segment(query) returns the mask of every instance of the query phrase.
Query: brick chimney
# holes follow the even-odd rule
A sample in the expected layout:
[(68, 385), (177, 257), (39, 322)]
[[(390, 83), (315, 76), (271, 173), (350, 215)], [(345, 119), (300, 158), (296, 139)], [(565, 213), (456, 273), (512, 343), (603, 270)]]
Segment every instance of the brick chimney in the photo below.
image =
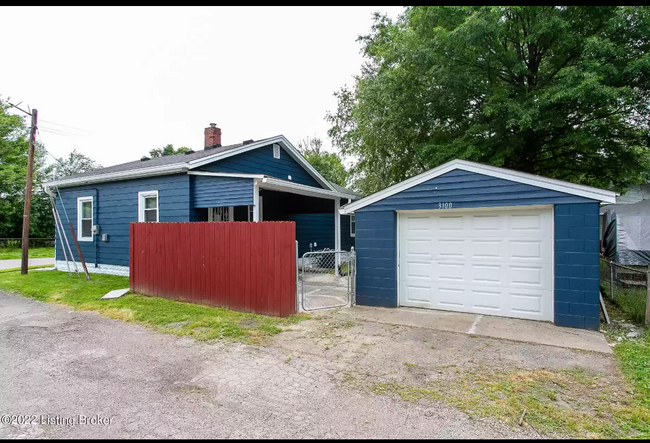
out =
[(216, 127), (216, 123), (210, 123), (210, 127), (206, 128), (204, 132), (205, 140), (204, 149), (210, 149), (218, 147), (221, 147), (221, 128)]

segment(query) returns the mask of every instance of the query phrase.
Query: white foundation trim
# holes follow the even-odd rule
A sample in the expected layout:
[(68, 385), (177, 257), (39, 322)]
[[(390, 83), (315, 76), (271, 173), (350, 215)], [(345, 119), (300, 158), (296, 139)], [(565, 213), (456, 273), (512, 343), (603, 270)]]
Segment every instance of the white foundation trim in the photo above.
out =
[[(123, 266), (104, 264), (98, 264), (98, 268), (93, 265), (95, 264), (87, 263), (87, 268), (89, 273), (105, 274), (116, 275), (129, 276), (129, 266)], [(65, 260), (56, 260), (55, 263), (56, 270), (68, 272), (68, 269)], [(83, 273), (83, 267), (81, 262), (76, 262), (77, 266), (81, 273)], [(72, 263), (70, 263), (70, 269), (74, 269)]]

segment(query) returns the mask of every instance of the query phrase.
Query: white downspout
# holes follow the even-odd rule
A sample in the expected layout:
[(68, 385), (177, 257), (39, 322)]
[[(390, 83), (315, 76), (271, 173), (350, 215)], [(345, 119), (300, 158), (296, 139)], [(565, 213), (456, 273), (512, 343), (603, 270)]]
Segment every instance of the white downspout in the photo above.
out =
[(253, 221), (255, 222), (259, 222), (259, 189), (259, 179), (254, 179), (254, 187), (253, 192), (254, 190), (253, 199)]

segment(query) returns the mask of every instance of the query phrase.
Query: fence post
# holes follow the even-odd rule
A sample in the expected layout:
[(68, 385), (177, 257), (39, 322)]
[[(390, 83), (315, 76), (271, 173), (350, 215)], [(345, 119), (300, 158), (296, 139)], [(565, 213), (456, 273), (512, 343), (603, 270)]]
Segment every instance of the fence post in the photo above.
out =
[(300, 300), (299, 279), (299, 254), (298, 241), (295, 241), (296, 267), (296, 301), (296, 313), (300, 313)]
[(613, 281), (613, 262), (611, 261), (609, 261), (610, 269), (610, 298), (612, 302), (614, 302), (614, 298)]
[(647, 291), (646, 300), (645, 321), (645, 325), (650, 325), (650, 265), (649, 263), (648, 268), (648, 269), (646, 273), (646, 285)]

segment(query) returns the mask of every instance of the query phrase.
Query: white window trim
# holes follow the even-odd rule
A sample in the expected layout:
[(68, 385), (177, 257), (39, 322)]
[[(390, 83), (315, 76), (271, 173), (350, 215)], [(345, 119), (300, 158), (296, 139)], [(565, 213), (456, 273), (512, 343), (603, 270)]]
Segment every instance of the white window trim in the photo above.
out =
[(279, 144), (273, 144), (273, 155), (274, 159), (280, 159), (281, 155), (281, 149)]
[[(356, 223), (355, 214), (350, 214), (350, 237), (355, 237), (356, 231)], [(354, 228), (355, 226), (354, 233), (352, 228), (353, 224), (353, 220), (354, 222)]]
[[(94, 212), (94, 200), (92, 196), (86, 196), (82, 197), (77, 197), (77, 241), (93, 241)], [(89, 202), (91, 203), (91, 235), (88, 237), (82, 237), (82, 203)]]
[(158, 194), (158, 190), (153, 190), (151, 191), (142, 191), (138, 193), (138, 222), (144, 222), (145, 219), (144, 214), (144, 198), (147, 197), (155, 196), (157, 201), (156, 214), (157, 215), (156, 222), (159, 222), (160, 208), (160, 203)]

